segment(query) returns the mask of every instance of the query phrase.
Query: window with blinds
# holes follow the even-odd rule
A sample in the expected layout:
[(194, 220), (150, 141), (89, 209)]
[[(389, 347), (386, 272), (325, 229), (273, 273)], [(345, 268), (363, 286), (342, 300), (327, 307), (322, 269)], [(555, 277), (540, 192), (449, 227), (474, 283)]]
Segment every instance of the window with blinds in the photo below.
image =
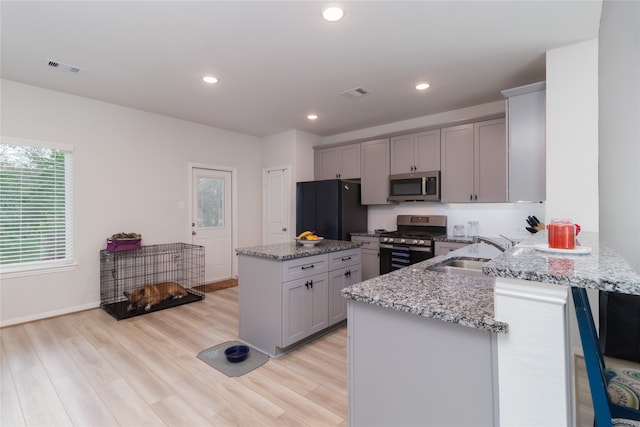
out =
[(0, 268), (4, 272), (19, 269), (40, 268), (72, 263), (73, 258), (72, 235), (72, 147), (3, 137), (0, 146)]

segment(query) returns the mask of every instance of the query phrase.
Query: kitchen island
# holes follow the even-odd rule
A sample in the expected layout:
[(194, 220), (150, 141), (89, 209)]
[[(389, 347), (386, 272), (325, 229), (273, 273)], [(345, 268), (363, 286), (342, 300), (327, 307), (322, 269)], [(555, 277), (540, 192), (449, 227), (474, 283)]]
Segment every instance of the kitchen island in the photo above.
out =
[(361, 269), (361, 253), (360, 244), (355, 242), (329, 240), (325, 239), (312, 247), (303, 246), (295, 242), (236, 249), (238, 255), (239, 323), (239, 339), (273, 357), (277, 357), (294, 347), (324, 332), (329, 328), (344, 322), (347, 316), (346, 302), (339, 292), (345, 287), (360, 281)]
[(582, 255), (543, 252), (538, 245), (546, 243), (546, 232), (541, 232), (507, 251), (489, 256), (483, 253), (484, 244), (475, 244), (449, 253), (446, 257), (493, 259), (482, 268), (487, 277), (472, 277), (428, 271), (428, 267), (443, 260), (438, 257), (347, 288), (342, 293), (348, 300), (349, 326), (349, 422), (351, 426), (396, 425), (480, 426), (485, 425), (518, 426), (574, 426), (573, 370), (568, 321), (574, 313), (568, 309), (568, 288), (573, 286), (640, 295), (640, 276), (614, 251), (599, 243), (597, 233), (581, 233), (579, 241), (592, 252)]
[(494, 425), (497, 418), (495, 403), (497, 399), (497, 373), (494, 356), (497, 336), (508, 332), (508, 324), (494, 319), (494, 278), (444, 274), (432, 271), (427, 268), (448, 258), (489, 260), (502, 252), (489, 245), (479, 243), (451, 252), (446, 256), (434, 258), (346, 288), (342, 293), (348, 300), (349, 426), (414, 426), (421, 425), (454, 426), (471, 426)]

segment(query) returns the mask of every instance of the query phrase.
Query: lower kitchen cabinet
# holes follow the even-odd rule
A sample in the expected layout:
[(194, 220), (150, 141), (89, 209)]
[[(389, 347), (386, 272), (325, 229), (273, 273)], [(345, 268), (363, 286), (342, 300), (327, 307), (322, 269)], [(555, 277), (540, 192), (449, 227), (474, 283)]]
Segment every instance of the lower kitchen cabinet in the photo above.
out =
[(272, 258), (240, 254), (238, 260), (239, 282), (239, 339), (272, 356), (276, 357), (285, 352), (287, 348), (337, 323), (346, 318), (346, 301), (339, 292), (346, 286), (360, 281), (361, 257), (361, 248), (355, 248), (318, 255), (303, 257), (282, 261)]
[(346, 299), (342, 297), (341, 290), (346, 287), (361, 281), (361, 249), (356, 249), (329, 254), (329, 272), (328, 276), (329, 284), (329, 302), (328, 306), (329, 318), (329, 326), (337, 323), (347, 318), (346, 305)]
[(283, 338), (282, 345), (285, 347), (324, 329), (328, 326), (328, 283), (326, 274), (319, 274), (313, 276), (284, 283), (282, 292), (283, 298)]
[(346, 299), (342, 297), (341, 290), (346, 287), (361, 281), (361, 268), (359, 260), (353, 263), (349, 266), (335, 270), (329, 272), (329, 303), (328, 307), (329, 315), (329, 325), (335, 324), (347, 318), (347, 308)]
[(362, 243), (361, 264), (362, 269), (361, 276), (361, 280), (368, 280), (372, 278), (380, 276), (380, 259), (379, 238), (371, 236), (358, 236), (354, 235), (350, 237), (352, 241)]

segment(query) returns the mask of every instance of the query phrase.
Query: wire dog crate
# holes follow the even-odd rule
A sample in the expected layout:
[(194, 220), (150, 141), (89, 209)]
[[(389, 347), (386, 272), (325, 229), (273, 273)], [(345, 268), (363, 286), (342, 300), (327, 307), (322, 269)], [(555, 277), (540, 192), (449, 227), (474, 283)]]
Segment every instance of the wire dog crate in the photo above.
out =
[(203, 246), (180, 243), (141, 246), (141, 249), (116, 252), (100, 250), (100, 279), (101, 307), (118, 320), (132, 317), (204, 299), (205, 252)]

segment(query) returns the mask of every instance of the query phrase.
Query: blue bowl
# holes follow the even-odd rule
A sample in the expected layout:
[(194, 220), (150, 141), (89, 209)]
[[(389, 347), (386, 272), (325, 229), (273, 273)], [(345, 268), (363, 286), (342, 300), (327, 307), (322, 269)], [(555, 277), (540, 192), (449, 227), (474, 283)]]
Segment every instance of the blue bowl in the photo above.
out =
[(225, 351), (225, 355), (228, 361), (232, 363), (236, 363), (244, 361), (248, 356), (250, 350), (248, 346), (244, 345), (233, 345), (235, 346), (228, 347)]

